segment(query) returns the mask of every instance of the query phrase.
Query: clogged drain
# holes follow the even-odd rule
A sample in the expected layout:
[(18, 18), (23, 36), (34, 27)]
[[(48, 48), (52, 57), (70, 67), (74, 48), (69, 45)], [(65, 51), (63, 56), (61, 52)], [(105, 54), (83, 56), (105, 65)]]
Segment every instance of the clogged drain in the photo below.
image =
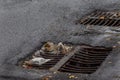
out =
[(38, 50), (34, 53), (33, 54), (30, 58), (25, 60), (26, 61), (22, 61), (22, 67), (27, 68), (34, 68), (43, 69), (47, 69), (55, 65), (64, 55), (68, 53), (72, 50), (72, 46), (69, 46), (60, 42), (61, 43), (55, 44), (51, 42), (47, 42), (44, 44), (43, 45), (40, 50)]
[(94, 46), (83, 44), (79, 45), (65, 44), (64, 44), (61, 42), (57, 44), (55, 44), (51, 42), (47, 42), (44, 44), (43, 45), (40, 50), (38, 50), (31, 55), (30, 57), (20, 61), (19, 64), (21, 66), (24, 68), (29, 69), (41, 69), (55, 71), (65, 72), (74, 73), (81, 73), (90, 74), (94, 72), (99, 68), (101, 64), (109, 54), (111, 50), (113, 49), (109, 47), (105, 48), (107, 47), (98, 46)]

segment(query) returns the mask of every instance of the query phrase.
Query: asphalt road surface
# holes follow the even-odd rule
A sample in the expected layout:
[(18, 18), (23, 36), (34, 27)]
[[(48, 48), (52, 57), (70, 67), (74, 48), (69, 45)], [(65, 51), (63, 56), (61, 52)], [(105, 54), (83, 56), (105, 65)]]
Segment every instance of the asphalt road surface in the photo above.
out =
[[(75, 26), (74, 21), (80, 18), (84, 15), (89, 13), (97, 9), (112, 10), (120, 10), (120, 1), (118, 0), (0, 0), (0, 80), (41, 80), (41, 76), (42, 77), (46, 75), (50, 75), (53, 76), (52, 80), (69, 80), (68, 75), (69, 74), (59, 73), (55, 74), (51, 72), (47, 71), (37, 71), (37, 72), (33, 70), (25, 70), (13, 64), (16, 63), (17, 59), (27, 54), (35, 48), (36, 46), (41, 45), (41, 42), (46, 41), (52, 41), (56, 42), (63, 41), (67, 41), (75, 43), (85, 43), (94, 45), (109, 46), (117, 46), (110, 54), (106, 60), (99, 69), (98, 71), (90, 75), (75, 74), (73, 74), (79, 78), (75, 79), (69, 79), (72, 80), (120, 80), (120, 49), (119, 45), (120, 43), (120, 32), (110, 34), (104, 33), (108, 30), (112, 28), (107, 27), (102, 27), (98, 26), (92, 27), (92, 31), (87, 28), (83, 25), (76, 25)], [(79, 35), (81, 36), (73, 36), (76, 32), (81, 34)], [(106, 41), (105, 39), (109, 37), (110, 39), (111, 37), (111, 41)], [(91, 32), (87, 34), (86, 35), (86, 31)], [(120, 29), (120, 27), (116, 29)]]

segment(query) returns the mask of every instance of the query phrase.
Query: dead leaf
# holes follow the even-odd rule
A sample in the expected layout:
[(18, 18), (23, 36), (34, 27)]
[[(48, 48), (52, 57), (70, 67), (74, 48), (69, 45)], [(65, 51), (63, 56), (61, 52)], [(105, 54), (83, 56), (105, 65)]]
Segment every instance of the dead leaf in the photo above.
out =
[(103, 16), (99, 17), (99, 19), (106, 19), (104, 18), (106, 17)]
[(45, 43), (41, 49), (44, 51), (46, 51), (50, 52), (54, 50), (55, 48), (55, 44), (52, 42), (49, 42)]
[(44, 77), (44, 78), (41, 79), (43, 80), (49, 80), (49, 78), (48, 77)]
[(32, 69), (32, 66), (24, 65), (22, 65), (22, 67), (28, 69)]

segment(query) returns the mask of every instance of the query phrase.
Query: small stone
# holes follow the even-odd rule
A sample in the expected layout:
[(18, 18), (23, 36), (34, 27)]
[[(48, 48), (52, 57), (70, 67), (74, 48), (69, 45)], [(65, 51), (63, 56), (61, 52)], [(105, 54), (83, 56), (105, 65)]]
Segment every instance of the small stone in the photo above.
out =
[(75, 77), (75, 79), (78, 79), (78, 77)]
[(116, 48), (118, 46), (113, 46), (113, 48)]
[(52, 78), (52, 76), (47, 76), (50, 78)]
[(120, 41), (116, 42), (119, 44), (120, 44)]
[(107, 41), (110, 41), (112, 39), (110, 38), (106, 38)]
[(70, 79), (74, 79), (76, 77), (74, 75), (70, 75), (69, 78)]
[(107, 63), (111, 64), (113, 62), (110, 61)]
[(106, 19), (104, 18), (106, 17), (102, 16), (98, 19)]
[(56, 74), (58, 72), (53, 72), (53, 74)]
[(27, 66), (26, 65), (22, 65), (23, 68), (27, 68)]
[(67, 74), (70, 75), (72, 74)]
[(32, 58), (36, 58), (33, 54)]
[(89, 29), (92, 27), (89, 25), (87, 25), (86, 28)]

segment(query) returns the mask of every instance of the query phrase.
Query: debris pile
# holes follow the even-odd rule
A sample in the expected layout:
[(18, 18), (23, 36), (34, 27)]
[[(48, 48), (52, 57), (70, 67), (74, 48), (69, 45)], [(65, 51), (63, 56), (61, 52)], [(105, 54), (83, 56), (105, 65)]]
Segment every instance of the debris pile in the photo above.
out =
[(53, 54), (61, 54), (59, 53), (64, 54), (65, 54), (70, 52), (72, 48), (72, 46), (67, 46), (69, 45), (64, 44), (61, 42), (57, 44), (55, 44), (52, 42), (49, 42), (45, 43), (41, 49), (42, 52), (49, 52)]
[(63, 42), (58, 42), (60, 43), (56, 44), (52, 42), (47, 42), (44, 44), (43, 45), (40, 50), (38, 50), (34, 53), (33, 54), (31, 59), (27, 60), (24, 61), (22, 66), (25, 68), (26, 68), (30, 69), (32, 66), (33, 65), (38, 65), (39, 66), (52, 60), (50, 57), (50, 59), (46, 58), (44, 58), (43, 59), (42, 54), (53, 55), (63, 54), (67, 54), (72, 51), (73, 47), (62, 43)]

